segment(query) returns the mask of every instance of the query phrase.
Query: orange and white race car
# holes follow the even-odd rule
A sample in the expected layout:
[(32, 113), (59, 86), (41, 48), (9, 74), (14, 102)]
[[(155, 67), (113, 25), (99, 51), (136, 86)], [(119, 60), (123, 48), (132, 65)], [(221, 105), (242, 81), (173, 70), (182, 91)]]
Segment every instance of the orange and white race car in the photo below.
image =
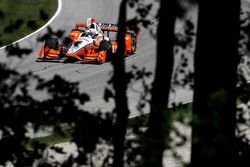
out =
[[(94, 18), (88, 18), (86, 23), (80, 23), (82, 22), (76, 24), (74, 30), (73, 28), (69, 34), (69, 37), (71, 41), (68, 45), (60, 45), (57, 38), (50, 38), (46, 40), (42, 48), (40, 49), (38, 61), (62, 60), (73, 62), (77, 61), (84, 62), (88, 62), (103, 63), (108, 61), (112, 59), (112, 53), (116, 53), (118, 43), (117, 40), (113, 40), (110, 36), (111, 36), (111, 32), (118, 32), (118, 28), (116, 24), (102, 23), (96, 23)], [(137, 46), (137, 34), (133, 31), (127, 30), (125, 36), (125, 55), (130, 55), (135, 53)]]

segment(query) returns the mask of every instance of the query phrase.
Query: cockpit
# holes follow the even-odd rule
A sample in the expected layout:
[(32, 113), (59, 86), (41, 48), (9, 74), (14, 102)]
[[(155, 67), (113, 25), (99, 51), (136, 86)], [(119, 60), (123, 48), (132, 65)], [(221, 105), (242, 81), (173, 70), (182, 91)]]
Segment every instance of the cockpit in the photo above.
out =
[(94, 35), (94, 33), (90, 31), (86, 31), (82, 33), (81, 36), (82, 37), (89, 37), (87, 36), (93, 37)]

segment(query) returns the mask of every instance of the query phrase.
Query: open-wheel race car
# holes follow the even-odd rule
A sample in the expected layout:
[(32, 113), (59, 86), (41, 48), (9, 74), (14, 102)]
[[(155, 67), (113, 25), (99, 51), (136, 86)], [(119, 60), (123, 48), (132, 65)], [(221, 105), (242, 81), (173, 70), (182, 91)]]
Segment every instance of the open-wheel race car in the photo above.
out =
[[(74, 62), (76, 61), (85, 62), (104, 63), (112, 59), (112, 55), (116, 52), (118, 44), (117, 40), (113, 40), (110, 36), (111, 32), (118, 32), (118, 28), (116, 24), (102, 23), (96, 23), (94, 18), (88, 18), (86, 23), (76, 23), (75, 28), (70, 31), (69, 36), (70, 42), (64, 45), (60, 45), (57, 38), (50, 38), (46, 39), (44, 44), (41, 48), (39, 52), (39, 57), (36, 61), (46, 61), (63, 60), (67, 62)], [(125, 55), (130, 55), (135, 53), (137, 46), (137, 34), (133, 31), (127, 30), (125, 34)]]

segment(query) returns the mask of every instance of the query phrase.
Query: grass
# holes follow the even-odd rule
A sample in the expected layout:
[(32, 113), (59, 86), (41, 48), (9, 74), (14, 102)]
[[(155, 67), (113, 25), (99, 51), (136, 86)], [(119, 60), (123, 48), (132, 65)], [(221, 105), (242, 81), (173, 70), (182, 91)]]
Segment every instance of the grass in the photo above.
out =
[(57, 134), (53, 134), (48, 136), (33, 138), (28, 141), (25, 145), (27, 148), (27, 149), (32, 150), (36, 147), (37, 144), (39, 144), (47, 146), (54, 146), (56, 144), (63, 143), (71, 141), (72, 138), (71, 137), (69, 131), (65, 131), (63, 135)]
[[(172, 113), (172, 116), (173, 120), (179, 121), (181, 122), (185, 122), (188, 120), (190, 120), (192, 111), (192, 103), (187, 103), (189, 104), (184, 104), (180, 106), (168, 109), (168, 111)], [(67, 131), (65, 136), (57, 135), (53, 134), (49, 136), (32, 139), (32, 141), (34, 141), (45, 144), (50, 146), (56, 144), (70, 141), (72, 139), (69, 133), (67, 133)], [(149, 114), (146, 114), (138, 116), (128, 119), (128, 128), (134, 126), (138, 125), (142, 126), (146, 126), (148, 122), (149, 118)]]
[(33, 32), (46, 23), (53, 15), (56, 12), (57, 8), (57, 0), (4, 0), (0, 0), (0, 18), (1, 22), (0, 27), (0, 46), (3, 46), (11, 43)]
[(71, 136), (69, 134), (63, 135), (65, 136), (59, 135), (54, 135), (56, 134), (52, 135), (51, 135), (43, 137), (36, 138), (32, 139), (32, 142), (39, 142), (37, 143), (45, 144), (50, 146), (55, 144), (67, 142), (71, 140)]
[[(173, 119), (174, 120), (182, 122), (185, 122), (186, 119), (190, 119), (191, 118), (192, 108), (192, 103), (187, 103), (173, 108), (169, 108), (168, 111), (169, 112), (171, 112), (171, 115)], [(130, 127), (136, 125), (146, 126), (149, 120), (149, 114), (145, 114), (136, 117), (130, 118), (128, 121), (128, 126)]]

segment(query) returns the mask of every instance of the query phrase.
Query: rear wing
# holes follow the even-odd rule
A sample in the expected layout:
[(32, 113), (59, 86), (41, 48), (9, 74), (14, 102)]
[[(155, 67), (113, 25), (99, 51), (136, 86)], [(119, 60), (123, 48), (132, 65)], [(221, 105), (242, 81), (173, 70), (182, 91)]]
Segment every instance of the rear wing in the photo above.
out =
[(97, 23), (100, 27), (102, 31), (109, 31), (118, 32), (118, 25), (117, 24), (105, 23)]
[[(97, 24), (100, 28), (102, 31), (113, 32), (118, 32), (118, 26), (117, 24), (107, 23), (97, 23)], [(78, 22), (78, 24), (77, 22), (75, 26), (77, 30), (78, 29), (81, 27), (86, 28), (87, 30), (88, 26), (87, 23), (82, 22)], [(127, 28), (126, 26), (127, 32), (132, 32), (134, 31), (129, 31), (128, 27)]]
[[(97, 23), (97, 24), (100, 28), (102, 31), (111, 31), (118, 32), (118, 26), (117, 24), (105, 23)], [(82, 22), (78, 22), (78, 24), (77, 22), (75, 26), (77, 30), (78, 28), (82, 27), (87, 28), (87, 26), (88, 28), (87, 23)]]

